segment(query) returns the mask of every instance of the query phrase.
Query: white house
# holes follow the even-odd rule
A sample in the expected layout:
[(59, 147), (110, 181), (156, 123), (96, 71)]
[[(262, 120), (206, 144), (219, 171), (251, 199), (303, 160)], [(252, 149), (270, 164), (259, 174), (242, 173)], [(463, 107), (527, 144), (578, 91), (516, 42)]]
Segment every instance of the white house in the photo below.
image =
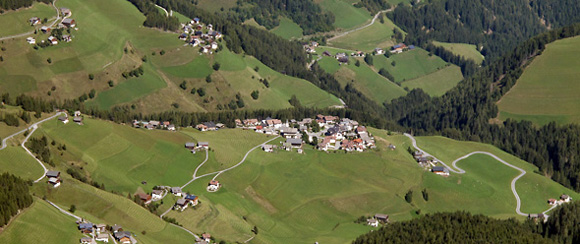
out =
[(208, 185), (208, 190), (211, 191), (217, 191), (221, 186), (222, 185), (218, 182), (220, 181), (213, 180), (212, 179)]
[(104, 242), (107, 243), (109, 242), (109, 235), (104, 233), (100, 233), (102, 234), (98, 234), (95, 240), (98, 241)]
[(560, 199), (562, 199), (560, 200), (566, 203), (570, 202), (572, 198), (570, 196), (566, 195), (561, 195)]
[(218, 49), (218, 43), (216, 42), (212, 42), (211, 45), (211, 49), (215, 50)]
[(153, 190), (151, 194), (152, 199), (155, 200), (161, 199), (163, 196), (163, 191), (161, 190)]
[(181, 187), (172, 187), (171, 189), (171, 193), (175, 195), (176, 196), (180, 196), (181, 198), (182, 194), (182, 191)]
[(262, 149), (266, 152), (273, 152), (273, 145), (269, 144), (264, 144), (263, 146), (262, 144)]
[(374, 50), (377, 55), (381, 55), (385, 53), (385, 51), (383, 49), (379, 48), (375, 48), (375, 50)]
[(379, 225), (379, 221), (375, 220), (377, 219), (372, 218), (371, 219), (367, 219), (367, 225), (374, 227), (378, 227)]

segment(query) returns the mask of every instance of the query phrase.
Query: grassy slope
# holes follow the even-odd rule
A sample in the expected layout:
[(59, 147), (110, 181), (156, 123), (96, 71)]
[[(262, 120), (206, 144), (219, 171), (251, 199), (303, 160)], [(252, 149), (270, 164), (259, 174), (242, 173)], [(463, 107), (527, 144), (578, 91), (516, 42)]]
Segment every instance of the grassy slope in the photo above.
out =
[(28, 243), (77, 243), (83, 236), (77, 229), (74, 218), (64, 215), (47, 203), (37, 198), (33, 205), (23, 211), (0, 235), (0, 243), (9, 243), (13, 244)]
[[(448, 64), (440, 58), (434, 55), (433, 56), (429, 56), (427, 51), (419, 48), (394, 55), (387, 59), (384, 55), (376, 55), (374, 58), (374, 65), (377, 71), (384, 67), (395, 79), (395, 82), (401, 82), (407, 80), (413, 79), (435, 72), (445, 67)], [(392, 65), (393, 60), (397, 64), (393, 67)]]
[(578, 95), (580, 91), (580, 87), (577, 82), (577, 78), (580, 74), (577, 68), (580, 64), (580, 60), (577, 58), (580, 53), (580, 37), (575, 37), (561, 40), (548, 44), (546, 50), (539, 56), (534, 59), (531, 64), (527, 67), (515, 86), (502, 98), (498, 104), (500, 111), (500, 119), (505, 119), (509, 118), (529, 120), (538, 124), (545, 124), (553, 120), (561, 124), (568, 123), (577, 123), (580, 119), (580, 113), (578, 109), (580, 102)]
[[(457, 207), (477, 213), (500, 217), (506, 217), (513, 214), (515, 206), (515, 199), (509, 190), (510, 182), (520, 172), (506, 166), (486, 155), (475, 155), (457, 164), (468, 173), (461, 175), (453, 174), (448, 178), (441, 178), (440, 180), (427, 182), (426, 187), (440, 187), (442, 191), (434, 194), (440, 195), (441, 199), (432, 201), (424, 206), (429, 209), (450, 210), (457, 209)], [(418, 144), (421, 148), (434, 155), (445, 162), (450, 163), (457, 158), (473, 151), (486, 151), (494, 154), (506, 161), (527, 171), (527, 174), (517, 181), (516, 188), (522, 201), (522, 212), (538, 213), (548, 209), (547, 199), (556, 198), (563, 193), (578, 197), (580, 195), (539, 174), (534, 173), (538, 168), (490, 145), (471, 142), (462, 142), (440, 137), (418, 137)], [(452, 207), (451, 202), (456, 202), (457, 206)], [(499, 200), (490, 201), (490, 197)], [(483, 202), (486, 204), (477, 204)]]
[(333, 13), (335, 17), (334, 25), (338, 28), (345, 29), (349, 29), (363, 24), (370, 20), (372, 16), (370, 14), (366, 9), (362, 8), (357, 8), (352, 5), (352, 1), (344, 0), (320, 0), (322, 1), (317, 1), (324, 11), (328, 11)]
[(383, 25), (378, 19), (374, 24), (369, 27), (350, 33), (347, 35), (338, 38), (329, 42), (330, 46), (354, 50), (359, 50), (367, 52), (372, 52), (376, 47), (383, 48), (387, 48), (395, 44), (392, 39), (393, 33), (394, 28), (398, 28), (391, 20), (385, 17)]
[(450, 51), (456, 55), (459, 55), (469, 59), (471, 59), (477, 63), (477, 64), (481, 64), (484, 60), (484, 56), (478, 51), (476, 46), (472, 44), (456, 43), (450, 43), (440, 42), (434, 41), (433, 44), (439, 46), (441, 46)]
[(284, 17), (280, 19), (280, 25), (271, 30), (274, 34), (278, 35), (285, 39), (299, 38), (303, 36), (303, 32), (302, 28), (291, 20), (287, 18)]
[(28, 21), (31, 17), (39, 17), (41, 20), (45, 18), (49, 19), (56, 17), (56, 10), (52, 6), (42, 3), (35, 3), (31, 7), (23, 9), (16, 11), (8, 11), (0, 15), (0, 37), (8, 36), (27, 32), (34, 31), (37, 27), (38, 29), (43, 25), (31, 26)]
[(8, 147), (0, 151), (0, 173), (9, 172), (24, 179), (36, 180), (41, 177), (44, 173), (44, 171), (40, 165), (29, 155), (25, 151), (22, 147), (18, 146), (8, 146)]
[(236, 4), (237, 0), (199, 0), (197, 6), (203, 9), (214, 12), (219, 11), (222, 9), (220, 8), (228, 9), (236, 6)]
[(463, 76), (459, 67), (454, 65), (453, 66), (449, 66), (437, 71), (427, 75), (414, 79), (406, 81), (401, 84), (403, 87), (407, 87), (411, 90), (415, 88), (420, 88), (432, 96), (441, 96), (447, 91), (453, 88), (457, 83), (463, 79)]
[(340, 68), (334, 76), (344, 85), (354, 80), (353, 84), (357, 89), (370, 98), (381, 104), (386, 101), (387, 102), (395, 98), (405, 95), (406, 93), (401, 87), (375, 72), (361, 60), (361, 67), (356, 67), (353, 62), (347, 66)]

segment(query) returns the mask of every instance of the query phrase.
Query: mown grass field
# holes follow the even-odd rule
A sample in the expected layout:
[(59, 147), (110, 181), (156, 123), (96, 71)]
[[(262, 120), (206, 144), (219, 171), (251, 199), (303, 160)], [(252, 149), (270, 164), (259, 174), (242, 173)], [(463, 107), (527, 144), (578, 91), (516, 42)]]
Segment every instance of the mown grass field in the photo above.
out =
[[(354, 50), (359, 50), (367, 52), (372, 52), (376, 48), (387, 48), (394, 45), (395, 43), (393, 39), (393, 30), (398, 27), (388, 18), (384, 17), (384, 23), (382, 23), (377, 19), (374, 24), (366, 28), (350, 33), (347, 35), (340, 37), (328, 42), (329, 46)], [(403, 33), (403, 30), (398, 29)]]
[(28, 20), (33, 17), (38, 17), (42, 20), (45, 18), (49, 19), (49, 23), (56, 18), (56, 10), (50, 5), (42, 3), (34, 3), (31, 7), (23, 9), (16, 11), (8, 11), (0, 15), (0, 37), (1, 37), (19, 34), (31, 31), (33, 31), (38, 28), (39, 30), (42, 24), (31, 26)]
[(37, 197), (32, 205), (17, 216), (0, 234), (0, 243), (22, 244), (29, 243), (78, 243), (83, 236), (77, 228), (74, 218), (64, 215), (44, 201)]
[(43, 168), (18, 144), (18, 146), (8, 146), (4, 149), (0, 151), (0, 173), (8, 172), (27, 180), (35, 180), (41, 177), (44, 173)]
[(427, 93), (432, 96), (440, 96), (457, 85), (463, 78), (463, 76), (459, 67), (454, 65), (443, 68), (442, 69), (424, 76), (414, 79), (405, 81), (401, 83), (401, 86), (409, 88), (409, 90), (416, 88), (421, 88)]
[(456, 43), (447, 43), (443, 42), (433, 41), (433, 45), (441, 46), (450, 51), (456, 55), (462, 56), (468, 59), (470, 59), (477, 63), (477, 64), (481, 64), (484, 60), (484, 56), (478, 51), (476, 46), (472, 44)]
[(540, 125), (546, 124), (553, 120), (560, 124), (573, 123), (580, 121), (580, 99), (578, 95), (580, 88), (578, 81), (580, 61), (577, 57), (580, 55), (580, 37), (574, 37), (557, 41), (547, 45), (546, 48), (540, 56), (536, 57), (526, 69), (515, 85), (498, 103), (500, 111), (500, 119), (504, 120), (510, 118), (521, 120), (523, 119), (528, 120)]
[(319, 4), (324, 11), (332, 12), (335, 16), (335, 20), (334, 24), (337, 28), (344, 29), (350, 29), (360, 25), (362, 25), (368, 21), (372, 18), (371, 14), (364, 8), (357, 8), (353, 6), (353, 2), (357, 1), (345, 0), (315, 0), (315, 2)]
[(282, 37), (282, 38), (287, 39), (299, 38), (303, 36), (303, 32), (302, 28), (291, 20), (283, 16), (280, 20), (280, 25), (271, 30), (271, 32)]
[(236, 6), (236, 0), (201, 0), (197, 1), (197, 6), (203, 9), (214, 12), (221, 11), (221, 8), (224, 8), (224, 10), (231, 8)]
[[(437, 56), (429, 56), (427, 51), (416, 47), (414, 50), (410, 50), (402, 53), (393, 55), (389, 58), (387, 58), (383, 55), (374, 55), (374, 66), (377, 71), (384, 67), (395, 79), (394, 82), (400, 83), (404, 81), (414, 79), (437, 71), (444, 68), (447, 64), (446, 62)], [(395, 61), (395, 66), (391, 65)]]

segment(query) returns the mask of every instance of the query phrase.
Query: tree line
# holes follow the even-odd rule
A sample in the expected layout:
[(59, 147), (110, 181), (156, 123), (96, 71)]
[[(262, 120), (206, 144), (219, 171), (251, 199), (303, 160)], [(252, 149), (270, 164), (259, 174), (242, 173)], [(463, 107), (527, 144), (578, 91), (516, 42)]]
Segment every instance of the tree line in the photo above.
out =
[(12, 217), (16, 215), (21, 210), (30, 206), (33, 201), (32, 197), (29, 193), (29, 184), (31, 183), (24, 180), (11, 174), (5, 173), (0, 174), (0, 227), (2, 227), (8, 223)]
[(0, 0), (0, 13), (2, 13), (4, 9), (5, 10), (14, 10), (25, 7), (31, 7), (33, 3), (38, 2), (42, 2), (48, 4), (52, 2), (53, 1), (47, 0)]
[(127, 0), (139, 9), (139, 11), (143, 13), (146, 17), (146, 19), (143, 24), (144, 26), (149, 27), (159, 28), (165, 30), (175, 31), (179, 29), (180, 23), (177, 17), (172, 16), (168, 16), (160, 11), (151, 1), (145, 0)]

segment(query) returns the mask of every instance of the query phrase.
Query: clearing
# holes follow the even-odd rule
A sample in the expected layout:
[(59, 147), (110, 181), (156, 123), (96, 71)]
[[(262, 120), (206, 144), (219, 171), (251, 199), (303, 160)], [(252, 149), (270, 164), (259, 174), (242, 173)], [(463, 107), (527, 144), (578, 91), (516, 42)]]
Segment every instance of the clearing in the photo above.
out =
[(472, 44), (458, 43), (447, 43), (443, 42), (433, 41), (434, 45), (443, 47), (447, 50), (452, 52), (453, 54), (465, 57), (465, 58), (473, 60), (476, 64), (480, 64), (484, 61), (484, 56), (478, 51), (476, 46)]

